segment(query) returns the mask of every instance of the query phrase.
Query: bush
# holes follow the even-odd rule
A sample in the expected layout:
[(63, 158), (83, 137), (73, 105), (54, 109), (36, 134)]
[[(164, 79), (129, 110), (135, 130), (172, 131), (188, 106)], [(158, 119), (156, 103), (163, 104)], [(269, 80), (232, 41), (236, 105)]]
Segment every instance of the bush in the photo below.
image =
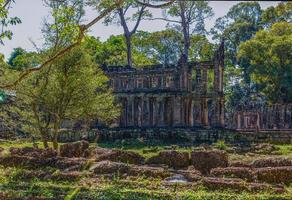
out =
[(220, 140), (217, 141), (217, 142), (213, 144), (214, 147), (221, 150), (227, 150), (228, 149), (228, 145), (224, 142), (226, 141)]

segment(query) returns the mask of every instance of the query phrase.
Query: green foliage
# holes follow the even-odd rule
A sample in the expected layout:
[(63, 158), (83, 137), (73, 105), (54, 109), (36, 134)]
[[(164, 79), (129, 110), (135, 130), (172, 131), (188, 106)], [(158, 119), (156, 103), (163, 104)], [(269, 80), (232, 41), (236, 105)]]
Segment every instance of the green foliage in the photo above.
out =
[(98, 119), (108, 124), (119, 115), (119, 111), (114, 104), (114, 98), (107, 84), (108, 79), (93, 61), (92, 57), (87, 52), (87, 50), (82, 47), (73, 50), (48, 68), (33, 74), (28, 78), (24, 80), (16, 87), (17, 101), (17, 105), (9, 107), (11, 112), (17, 113), (21, 120), (21, 125), (26, 132), (33, 133), (37, 135), (41, 135), (42, 139), (49, 138), (49, 129), (54, 130), (55, 137), (57, 137), (57, 131), (61, 128), (61, 124), (65, 119), (70, 120), (83, 120), (88, 123), (94, 120)]
[(219, 149), (222, 150), (227, 150), (228, 149), (228, 145), (224, 142), (226, 141), (220, 140), (217, 141), (217, 142), (213, 144), (214, 147)]
[(263, 11), (262, 18), (263, 24), (267, 27), (268, 27), (277, 22), (283, 21), (290, 22), (291, 24), (292, 16), (292, 2), (281, 2), (275, 7), (272, 6)]
[(267, 30), (262, 30), (257, 33), (254, 38), (241, 44), (239, 54), (238, 53), (239, 58), (245, 58), (250, 60), (251, 66), (251, 77), (254, 83), (256, 83), (259, 91), (268, 97), (269, 101), (273, 103), (278, 102), (292, 102), (292, 62), (291, 64), (292, 56), (292, 24), (285, 22), (280, 22), (275, 24)]
[(45, 45), (49, 50), (54, 52), (60, 48), (66, 47), (74, 42), (78, 39), (79, 35), (79, 24), (84, 14), (83, 5), (84, 7), (84, 0), (67, 0), (65, 1), (45, 1), (46, 5), (50, 10), (50, 17), (44, 21), (44, 26), (42, 29), (42, 31), (45, 36)]
[(166, 29), (166, 30), (154, 32), (152, 33), (147, 32), (143, 32), (141, 31), (134, 35), (133, 42), (135, 49), (148, 57), (148, 60), (153, 60), (154, 63), (171, 64), (176, 64), (182, 51), (182, 37), (181, 33), (171, 29)]
[(13, 17), (9, 16), (9, 8), (11, 3), (15, 3), (13, 2), (15, 1), (11, 0), (6, 6), (7, 0), (0, 0), (0, 44), (4, 45), (4, 39), (8, 38), (9, 39), (11, 40), (13, 35), (12, 31), (8, 29), (9, 26), (14, 25), (21, 23), (21, 20), (17, 17)]
[(208, 2), (202, 1), (177, 1), (179, 2), (174, 2), (169, 8), (165, 10), (164, 15), (166, 19), (168, 19), (167, 14), (172, 17), (175, 18), (180, 18), (180, 22), (185, 20), (182, 18), (186, 18), (186, 24), (180, 23), (176, 23), (178, 24), (173, 27), (179, 31), (183, 31), (183, 26), (187, 26), (184, 28), (187, 28), (190, 34), (193, 33), (201, 35), (205, 35), (207, 32), (205, 28), (205, 20), (208, 18), (212, 17), (214, 14), (211, 7), (208, 4)]
[(8, 59), (8, 63), (10, 68), (21, 71), (22, 70), (24, 70), (28, 68), (35, 67), (40, 63), (40, 59), (38, 54), (34, 52), (28, 52), (23, 49), (19, 47), (17, 48), (15, 48)]

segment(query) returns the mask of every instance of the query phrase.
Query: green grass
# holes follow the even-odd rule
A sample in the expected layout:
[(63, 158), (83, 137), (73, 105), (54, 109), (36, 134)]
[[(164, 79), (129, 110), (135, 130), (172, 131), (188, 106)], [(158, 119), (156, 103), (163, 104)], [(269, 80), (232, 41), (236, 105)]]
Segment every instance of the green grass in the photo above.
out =
[(11, 197), (22, 199), (37, 197), (40, 197), (56, 199), (77, 200), (88, 199), (97, 200), (101, 199), (108, 200), (146, 200), (150, 199), (157, 200), (178, 200), (176, 199), (185, 200), (267, 200), (288, 200), (292, 198), (292, 187), (288, 188), (288, 192), (280, 195), (267, 192), (258, 193), (227, 191), (208, 191), (203, 187), (196, 184), (187, 187), (183, 184), (164, 185), (163, 181), (159, 179), (147, 179), (142, 177), (126, 179), (115, 178), (111, 180), (99, 178), (97, 183), (87, 184), (91, 180), (85, 177), (81, 180), (83, 184), (77, 181), (72, 182), (64, 181), (59, 181), (36, 179), (38, 178), (26, 179), (20, 178), (21, 174), (27, 171), (19, 168), (4, 168), (0, 166), (0, 191), (11, 195)]
[(170, 143), (162, 143), (158, 141), (153, 140), (149, 141), (141, 139), (132, 139), (128, 140), (121, 140), (114, 142), (106, 142), (98, 143), (97, 146), (105, 148), (109, 148), (126, 150), (131, 151), (138, 153), (146, 158), (156, 155), (162, 150), (169, 149), (174, 149), (178, 151), (184, 151), (191, 152), (193, 148), (189, 147), (186, 147), (178, 145), (173, 145)]
[[(288, 200), (292, 199), (292, 185), (286, 188), (288, 192), (284, 194), (275, 194), (267, 192), (257, 193), (242, 192), (238, 193), (234, 191), (209, 191), (198, 185), (190, 186), (186, 186), (183, 184), (165, 185), (162, 179), (147, 179), (143, 177), (122, 179), (116, 178), (112, 180), (99, 178), (96, 183), (91, 183), (90, 177), (84, 177), (77, 181), (66, 181), (43, 179), (33, 178), (27, 179), (22, 176), (27, 170), (16, 168), (5, 168), (0, 166), (0, 193), (3, 192), (13, 195), (14, 198), (25, 199), (31, 197), (41, 196), (46, 198), (71, 200), (88, 199), (119, 200), (123, 199), (132, 200), (146, 200), (150, 199), (175, 200), (177, 199), (182, 200)], [(189, 147), (173, 146), (169, 144), (141, 140), (123, 140), (112, 143), (99, 143), (97, 144), (91, 143), (90, 146), (98, 146), (106, 148), (114, 148), (127, 150), (136, 152), (142, 155), (146, 158), (156, 154), (163, 149), (175, 149), (179, 151), (190, 151), (195, 147)], [(10, 147), (33, 147), (32, 142), (19, 140), (17, 141), (0, 141), (0, 147), (8, 151)], [(280, 155), (285, 156), (292, 157), (292, 145), (277, 145), (279, 149), (276, 156)], [(229, 154), (230, 160), (251, 160), (256, 158), (275, 155), (255, 155), (256, 157), (247, 155)], [(219, 142), (214, 145), (218, 148), (225, 148), (227, 144)], [(55, 169), (43, 168), (42, 170), (52, 173)], [(41, 148), (44, 146), (39, 141), (37, 145)]]
[(277, 145), (275, 146), (279, 148), (280, 149), (276, 152), (279, 153), (281, 155), (282, 155), (292, 158), (292, 144), (285, 144), (287, 145), (283, 144), (285, 145)]

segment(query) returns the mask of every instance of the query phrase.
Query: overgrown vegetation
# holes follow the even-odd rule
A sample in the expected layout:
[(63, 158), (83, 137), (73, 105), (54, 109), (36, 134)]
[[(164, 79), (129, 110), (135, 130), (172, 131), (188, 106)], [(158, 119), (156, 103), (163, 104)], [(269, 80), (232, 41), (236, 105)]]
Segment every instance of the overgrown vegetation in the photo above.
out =
[[(244, 200), (248, 199), (253, 200), (257, 199), (266, 200), (280, 199), (279, 200), (291, 199), (292, 191), (291, 186), (286, 186), (286, 193), (282, 194), (277, 194), (268, 191), (259, 193), (255, 192), (240, 192), (224, 190), (217, 190), (213, 191), (203, 187), (198, 181), (191, 184), (180, 183), (166, 184), (165, 180), (158, 178), (148, 178), (143, 176), (122, 178), (118, 176), (108, 179), (108, 177), (94, 177), (83, 175), (76, 179), (62, 178), (60, 169), (50, 167), (43, 167), (35, 170), (11, 167), (5, 167), (0, 166), (0, 194), (4, 192), (14, 198), (27, 198), (40, 196), (44, 198), (63, 199), (145, 199), (192, 199), (213, 200), (218, 199), (227, 200), (235, 199)], [(231, 149), (234, 145), (227, 144), (223, 141), (219, 141), (212, 146), (191, 146), (169, 145), (158, 142), (160, 141), (148, 142), (140, 140), (127, 140), (111, 143), (106, 143), (90, 144), (91, 148), (97, 146), (102, 147), (122, 149), (136, 152), (146, 158), (156, 155), (161, 151), (172, 149), (181, 152), (185, 151), (190, 152), (194, 149), (210, 148), (223, 149)], [(256, 158), (263, 158), (283, 156), (292, 158), (292, 145), (276, 145), (277, 149), (273, 154), (252, 154), (248, 152), (241, 154), (229, 152), (230, 161), (250, 161)], [(9, 154), (9, 147), (32, 147), (33, 143), (29, 141), (5, 141), (1, 140), (0, 146), (5, 150), (2, 154)], [(41, 142), (36, 142), (40, 148), (45, 148)], [(36, 175), (45, 173), (47, 175)], [(53, 144), (49, 143), (50, 147)]]

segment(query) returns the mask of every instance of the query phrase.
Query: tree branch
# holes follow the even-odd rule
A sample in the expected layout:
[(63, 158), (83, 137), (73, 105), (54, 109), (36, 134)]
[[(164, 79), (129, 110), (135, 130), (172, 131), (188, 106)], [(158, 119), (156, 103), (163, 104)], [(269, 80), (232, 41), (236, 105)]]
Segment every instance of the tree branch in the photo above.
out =
[(126, 22), (126, 21), (123, 10), (122, 8), (118, 8), (118, 13), (120, 17), (121, 23), (122, 26), (126, 35), (130, 34), (128, 26)]
[(169, 6), (173, 3), (175, 2), (175, 0), (171, 0), (168, 2), (163, 4), (155, 5), (148, 3), (142, 2), (138, 0), (134, 0), (139, 4), (147, 7), (156, 8), (161, 8)]
[(81, 44), (82, 39), (84, 38), (84, 34), (89, 28), (95, 24), (122, 3), (125, 1), (123, 0), (118, 0), (117, 2), (109, 7), (105, 10), (98, 16), (90, 22), (88, 24), (82, 25), (79, 26), (79, 35), (77, 41), (67, 47), (55, 54), (55, 55), (44, 62), (38, 67), (36, 68), (30, 68), (26, 70), (19, 76), (17, 80), (10, 84), (4, 85), (0, 85), (0, 89), (4, 89), (13, 88), (30, 74), (34, 72), (40, 71), (43, 68), (57, 60), (59, 58), (66, 54), (66, 53), (70, 51)]
[(177, 23), (181, 23), (181, 21), (173, 20), (168, 19), (164, 18), (150, 18), (146, 20), (163, 20), (169, 22)]
[(130, 33), (130, 35), (134, 34), (136, 31), (141, 21), (141, 19), (144, 13), (144, 11), (146, 7), (147, 6), (142, 6), (141, 10), (139, 11), (139, 15), (136, 23), (133, 29)]

